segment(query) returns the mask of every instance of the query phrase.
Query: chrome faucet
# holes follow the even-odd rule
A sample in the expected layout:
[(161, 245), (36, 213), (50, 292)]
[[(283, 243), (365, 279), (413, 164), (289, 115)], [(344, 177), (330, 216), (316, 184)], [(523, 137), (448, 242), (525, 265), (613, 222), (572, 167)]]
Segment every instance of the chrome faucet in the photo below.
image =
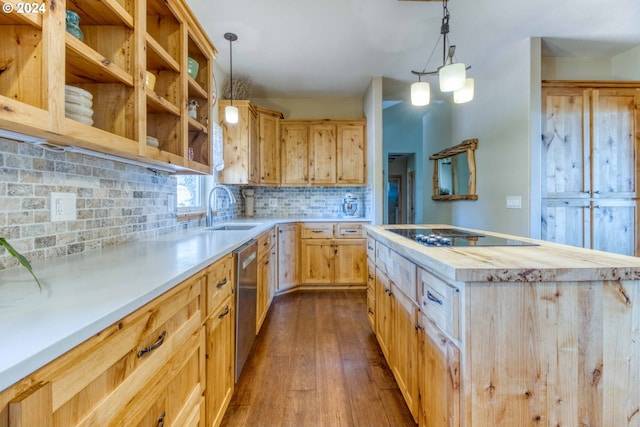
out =
[(208, 202), (207, 214), (206, 219), (206, 225), (211, 226), (213, 221), (213, 217), (217, 216), (218, 211), (217, 204), (217, 199), (215, 196), (212, 204), (212, 197), (216, 191), (220, 189), (225, 191), (229, 198), (230, 204), (236, 204), (236, 199), (231, 190), (226, 186), (220, 184), (214, 183), (213, 187), (209, 193)]

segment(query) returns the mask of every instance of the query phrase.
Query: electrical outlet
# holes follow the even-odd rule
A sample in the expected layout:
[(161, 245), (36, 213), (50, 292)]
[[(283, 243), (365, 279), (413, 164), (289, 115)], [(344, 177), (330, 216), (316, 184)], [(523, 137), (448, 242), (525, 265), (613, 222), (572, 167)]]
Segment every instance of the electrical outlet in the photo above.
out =
[(269, 207), (274, 208), (278, 206), (278, 199), (274, 198), (270, 198), (269, 201)]
[(50, 218), (51, 222), (67, 221), (76, 220), (77, 216), (76, 207), (76, 193), (68, 193), (52, 192), (50, 195)]
[(521, 196), (507, 196), (506, 199), (506, 208), (509, 209), (520, 209), (521, 207)]

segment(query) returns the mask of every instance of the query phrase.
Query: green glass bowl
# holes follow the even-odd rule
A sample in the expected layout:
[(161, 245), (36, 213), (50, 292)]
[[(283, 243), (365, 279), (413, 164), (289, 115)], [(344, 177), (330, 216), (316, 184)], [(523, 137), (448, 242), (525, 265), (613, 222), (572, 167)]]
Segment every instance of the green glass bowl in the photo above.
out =
[(197, 77), (199, 68), (199, 63), (194, 59), (190, 57), (188, 59), (188, 67), (187, 71), (189, 75), (190, 76), (194, 79)]

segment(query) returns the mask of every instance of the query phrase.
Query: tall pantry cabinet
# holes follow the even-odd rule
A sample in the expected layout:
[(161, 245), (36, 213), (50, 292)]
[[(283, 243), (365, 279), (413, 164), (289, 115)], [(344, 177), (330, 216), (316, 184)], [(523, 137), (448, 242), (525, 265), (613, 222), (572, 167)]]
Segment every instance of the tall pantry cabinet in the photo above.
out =
[(640, 86), (636, 83), (606, 82), (582, 82), (551, 81), (543, 83), (542, 95), (543, 109), (542, 140), (542, 238), (551, 241), (629, 255), (638, 255), (638, 161), (637, 157), (640, 140), (639, 122)]

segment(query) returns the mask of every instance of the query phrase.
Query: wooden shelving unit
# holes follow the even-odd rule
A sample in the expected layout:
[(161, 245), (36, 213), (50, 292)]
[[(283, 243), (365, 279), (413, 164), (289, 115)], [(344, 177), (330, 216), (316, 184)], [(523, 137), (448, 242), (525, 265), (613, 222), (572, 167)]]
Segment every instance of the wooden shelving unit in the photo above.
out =
[[(40, 136), (56, 144), (77, 146), (156, 164), (170, 165), (179, 173), (211, 173), (209, 113), (212, 104), (213, 66), (216, 50), (184, 2), (180, 1), (147, 0), (141, 3), (130, 0), (66, 0), (66, 8), (79, 14), (83, 41), (65, 31), (65, 9), (48, 7), (44, 14), (3, 14), (0, 18), (0, 64), (8, 64), (0, 74), (0, 128)], [(65, 85), (77, 86), (93, 95), (93, 125), (87, 125), (65, 117)], [(189, 56), (200, 64), (196, 79), (187, 74)], [(145, 78), (147, 70), (157, 76), (154, 89), (146, 87)], [(188, 116), (188, 103), (191, 99), (198, 103), (196, 119)], [(146, 144), (147, 135), (157, 137), (160, 144), (157, 149)], [(14, 1), (0, 0), (0, 5), (7, 3), (14, 5)]]

